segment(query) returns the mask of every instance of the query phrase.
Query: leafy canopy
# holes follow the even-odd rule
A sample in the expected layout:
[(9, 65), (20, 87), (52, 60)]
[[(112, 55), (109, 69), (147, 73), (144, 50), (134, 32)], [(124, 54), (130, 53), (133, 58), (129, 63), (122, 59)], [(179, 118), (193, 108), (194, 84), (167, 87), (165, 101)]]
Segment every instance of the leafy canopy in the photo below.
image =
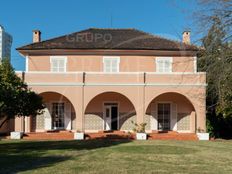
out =
[(14, 70), (10, 63), (9, 59), (3, 59), (2, 64), (0, 64), (0, 120), (5, 120), (0, 124), (0, 128), (4, 123), (4, 122), (15, 117), (16, 116), (20, 117), (21, 116), (34, 116), (38, 114), (41, 114), (44, 107), (42, 101), (42, 97), (41, 97), (34, 92), (30, 90), (26, 84), (25, 82), (16, 75)]

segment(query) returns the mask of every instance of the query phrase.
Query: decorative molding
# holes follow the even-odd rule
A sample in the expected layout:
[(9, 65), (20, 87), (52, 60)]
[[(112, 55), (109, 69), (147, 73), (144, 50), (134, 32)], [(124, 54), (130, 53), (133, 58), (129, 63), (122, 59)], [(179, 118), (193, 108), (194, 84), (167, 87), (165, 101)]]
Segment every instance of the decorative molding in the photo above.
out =
[(164, 73), (160, 72), (146, 72), (146, 74), (150, 74), (153, 75), (151, 74), (156, 75), (191, 75), (202, 74), (206, 74), (206, 72), (195, 72), (197, 73), (193, 72), (168, 72)]
[(86, 83), (83, 85), (88, 86), (145, 86), (145, 84), (143, 83)]
[(26, 83), (30, 86), (83, 86), (83, 83), (53, 83), (42, 82), (38, 83)]
[[(138, 74), (143, 74), (145, 73), (151, 75), (187, 75), (185, 74), (189, 75), (204, 74), (206, 74), (206, 72), (175, 72), (164, 73), (158, 72), (100, 72), (88, 71), (90, 72), (86, 71), (87, 72), (80, 71), (76, 71), (60, 72), (43, 71), (30, 71), (25, 73), (30, 74), (82, 74), (84, 73), (88, 75), (94, 75), (94, 74), (98, 75), (102, 75), (115, 74), (113, 75), (127, 74), (131, 75)], [(18, 73), (22, 73), (24, 71), (15, 71)]]
[(145, 85), (148, 86), (187, 86), (188, 88), (188, 86), (192, 87), (193, 86), (205, 87), (208, 85), (204, 83), (201, 84), (199, 83), (193, 84), (186, 84), (188, 83), (184, 84), (176, 84), (172, 83), (174, 84), (170, 83), (164, 83), (166, 84), (162, 83), (149, 83)]
[(53, 83), (42, 82), (38, 83), (28, 83), (29, 86), (152, 86), (156, 87), (165, 86), (186, 87), (191, 87), (195, 86), (200, 87), (205, 87), (208, 85), (206, 84), (174, 84), (168, 83), (164, 84), (160, 83), (150, 83), (146, 84), (142, 83), (84, 83)]

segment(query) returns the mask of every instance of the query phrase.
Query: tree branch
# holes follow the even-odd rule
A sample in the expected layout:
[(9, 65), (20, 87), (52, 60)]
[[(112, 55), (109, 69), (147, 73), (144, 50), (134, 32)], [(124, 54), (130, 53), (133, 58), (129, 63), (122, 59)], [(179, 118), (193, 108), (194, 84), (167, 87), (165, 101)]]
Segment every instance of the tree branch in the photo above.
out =
[(8, 117), (6, 117), (0, 125), (0, 128), (5, 124), (8, 119)]

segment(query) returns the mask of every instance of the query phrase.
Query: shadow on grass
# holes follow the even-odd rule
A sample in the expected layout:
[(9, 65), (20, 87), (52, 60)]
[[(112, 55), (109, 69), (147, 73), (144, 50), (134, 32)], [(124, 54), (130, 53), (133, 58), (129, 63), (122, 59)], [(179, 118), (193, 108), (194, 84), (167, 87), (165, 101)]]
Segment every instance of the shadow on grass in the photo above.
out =
[(19, 154), (10, 155), (8, 154), (1, 154), (0, 159), (1, 164), (0, 173), (5, 173), (3, 174), (12, 173), (16, 173), (24, 171), (33, 170), (44, 167), (48, 167), (53, 165), (53, 164), (68, 160), (71, 157), (53, 156), (44, 156), (44, 157), (37, 154), (38, 155), (24, 155), (19, 153)]
[[(130, 142), (130, 140), (87, 140), (85, 141), (13, 141), (15, 142), (9, 141), (3, 141), (0, 145), (0, 162), (1, 166), (5, 166), (0, 168), (0, 173), (15, 173), (24, 171), (33, 170), (39, 168), (48, 167), (64, 161), (72, 159), (76, 155), (72, 155), (73, 152), (79, 156), (86, 151), (95, 149), (108, 147)], [(65, 153), (69, 151), (73, 151), (70, 153)]]

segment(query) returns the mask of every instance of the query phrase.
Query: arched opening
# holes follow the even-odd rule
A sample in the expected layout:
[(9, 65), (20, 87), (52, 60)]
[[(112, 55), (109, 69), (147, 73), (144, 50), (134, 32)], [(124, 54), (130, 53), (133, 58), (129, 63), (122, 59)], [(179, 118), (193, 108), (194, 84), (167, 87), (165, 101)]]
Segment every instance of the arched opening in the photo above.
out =
[(106, 92), (98, 95), (93, 98), (88, 104), (85, 110), (85, 120), (84, 122), (85, 130), (90, 132), (95, 131), (93, 132), (105, 130), (103, 131), (118, 130), (132, 130), (133, 126), (132, 121), (136, 122), (136, 113), (135, 108), (131, 101), (125, 96), (119, 93), (115, 92)]
[(169, 131), (169, 130), (173, 131), (184, 132), (195, 132), (196, 116), (196, 112), (194, 107), (191, 101), (185, 96), (179, 93), (171, 92), (167, 92), (169, 93), (165, 93), (161, 94), (153, 99), (148, 106), (146, 110), (146, 115), (150, 116), (150, 126), (151, 130)]
[(69, 99), (63, 95), (59, 93), (55, 92), (44, 92), (40, 94), (39, 95), (43, 97), (43, 101), (46, 107), (41, 115), (37, 115), (37, 116), (32, 118), (32, 124), (31, 128), (33, 132), (40, 132), (54, 130), (71, 130), (75, 129), (76, 124), (75, 123), (76, 116), (74, 107)]

